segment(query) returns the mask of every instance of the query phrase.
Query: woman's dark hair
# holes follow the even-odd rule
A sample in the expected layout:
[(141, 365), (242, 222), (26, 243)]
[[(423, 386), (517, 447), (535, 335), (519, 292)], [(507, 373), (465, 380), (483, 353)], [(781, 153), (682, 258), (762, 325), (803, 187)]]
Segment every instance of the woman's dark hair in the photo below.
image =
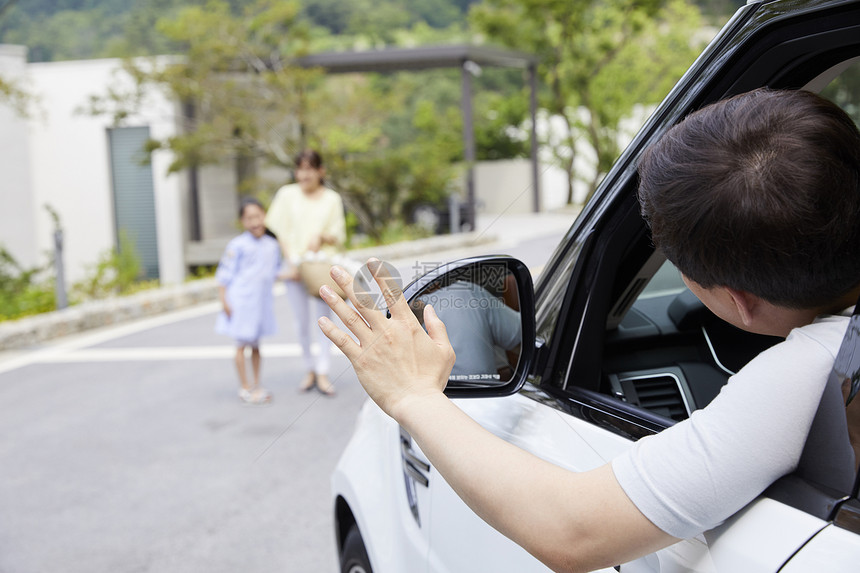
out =
[(306, 163), (315, 169), (320, 169), (323, 165), (322, 157), (318, 152), (312, 149), (305, 149), (295, 156), (294, 161), (295, 167), (301, 167), (302, 163)]
[(704, 287), (725, 286), (749, 292), (767, 301), (790, 308), (821, 308), (860, 284), (860, 136), (856, 125), (837, 105), (807, 91), (760, 89), (724, 100), (693, 113), (644, 152), (639, 164), (639, 197), (643, 215), (650, 225), (653, 242), (684, 275)]
[[(321, 155), (316, 151), (312, 149), (305, 149), (294, 157), (294, 163), (296, 168), (300, 168), (305, 162), (311, 167), (318, 170), (323, 167), (323, 163)], [(324, 178), (320, 177), (320, 184), (325, 185)]]

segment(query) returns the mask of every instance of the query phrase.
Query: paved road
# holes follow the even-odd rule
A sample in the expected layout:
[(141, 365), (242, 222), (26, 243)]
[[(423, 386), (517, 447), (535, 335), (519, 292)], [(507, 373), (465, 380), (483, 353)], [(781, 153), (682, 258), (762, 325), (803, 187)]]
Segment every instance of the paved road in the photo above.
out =
[[(275, 393), (274, 405), (262, 408), (241, 407), (237, 399), (231, 344), (212, 332), (217, 304), (208, 304), (148, 320), (65, 339), (0, 360), (0, 573), (83, 572), (231, 572), (332, 573), (337, 570), (328, 478), (347, 440), (365, 396), (344, 356), (334, 356), (332, 376), (339, 396), (331, 400), (318, 393), (300, 394), (295, 390), (303, 371), (285, 298), (278, 296), (276, 312), (283, 331), (263, 345), (264, 384)], [(506, 252), (519, 257), (533, 268), (541, 268), (564, 230), (559, 226), (551, 231), (472, 251), (440, 254), (438, 262), (485, 252)], [(409, 261), (396, 261), (404, 277), (409, 278), (417, 264)]]

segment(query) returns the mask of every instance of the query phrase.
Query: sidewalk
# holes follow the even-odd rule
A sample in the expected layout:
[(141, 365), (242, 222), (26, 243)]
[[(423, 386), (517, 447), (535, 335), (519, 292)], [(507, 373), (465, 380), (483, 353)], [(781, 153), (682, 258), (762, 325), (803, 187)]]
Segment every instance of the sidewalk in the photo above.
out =
[[(85, 303), (62, 310), (0, 323), (0, 351), (26, 348), (63, 336), (161, 314), (216, 300), (218, 296), (217, 282), (210, 278), (144, 291), (133, 295)], [(474, 232), (439, 236), (370, 248), (350, 250), (348, 255), (357, 260), (365, 260), (372, 256), (391, 262), (416, 260), (432, 255), (431, 259), (444, 261), (468, 256), (469, 250), (479, 247), (486, 248), (492, 246), (497, 252), (503, 252), (506, 246), (516, 244), (533, 238), (562, 233), (571, 225), (578, 211), (570, 207), (558, 211), (533, 214), (478, 215)]]

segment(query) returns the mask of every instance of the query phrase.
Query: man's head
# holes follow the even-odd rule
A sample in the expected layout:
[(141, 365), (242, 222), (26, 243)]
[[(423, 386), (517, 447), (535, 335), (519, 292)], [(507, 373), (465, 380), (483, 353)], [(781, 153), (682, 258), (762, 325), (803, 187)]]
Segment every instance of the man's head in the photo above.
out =
[(777, 91), (761, 89), (730, 98), (697, 111), (671, 129), (644, 153), (639, 165), (640, 182), (639, 195), (643, 214), (651, 226), (653, 241), (685, 276), (705, 288), (722, 287), (748, 292), (776, 305), (799, 309), (825, 307), (860, 284), (860, 133), (850, 118), (836, 105), (812, 93), (801, 91)]

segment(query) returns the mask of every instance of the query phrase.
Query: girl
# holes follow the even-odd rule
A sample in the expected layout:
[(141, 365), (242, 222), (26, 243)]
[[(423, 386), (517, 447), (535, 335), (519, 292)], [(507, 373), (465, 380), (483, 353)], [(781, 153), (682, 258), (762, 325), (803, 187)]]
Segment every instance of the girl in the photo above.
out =
[[(307, 372), (300, 385), (300, 390), (308, 391), (316, 386), (324, 395), (333, 396), (334, 391), (328, 377), (331, 343), (317, 328), (317, 339), (320, 351), (315, 359), (311, 352), (311, 327), (320, 316), (330, 316), (330, 309), (324, 301), (309, 294), (298, 277), (298, 266), (303, 258), (320, 252), (333, 254), (343, 245), (345, 238), (345, 218), (342, 200), (338, 194), (324, 185), (325, 171), (320, 154), (312, 150), (305, 150), (295, 158), (295, 183), (279, 189), (272, 202), (265, 223), (279, 237), (284, 257), (291, 266), (286, 274), (287, 295), (297, 324), (297, 329)], [(308, 310), (313, 304), (313, 316)]]
[[(234, 338), (237, 344), (235, 360), (240, 382), (239, 397), (246, 404), (263, 404), (271, 402), (271, 395), (260, 386), (260, 362), (259, 339), (263, 336), (276, 334), (276, 327), (273, 305), (273, 285), (279, 271), (281, 255), (278, 241), (266, 232), (264, 207), (255, 199), (244, 199), (241, 204), (239, 215), (245, 232), (230, 241), (219, 263), (216, 274), (223, 311), (219, 315), (216, 322), (216, 332)], [(251, 347), (251, 361), (253, 372), (253, 384), (247, 378), (245, 364), (245, 347)]]

